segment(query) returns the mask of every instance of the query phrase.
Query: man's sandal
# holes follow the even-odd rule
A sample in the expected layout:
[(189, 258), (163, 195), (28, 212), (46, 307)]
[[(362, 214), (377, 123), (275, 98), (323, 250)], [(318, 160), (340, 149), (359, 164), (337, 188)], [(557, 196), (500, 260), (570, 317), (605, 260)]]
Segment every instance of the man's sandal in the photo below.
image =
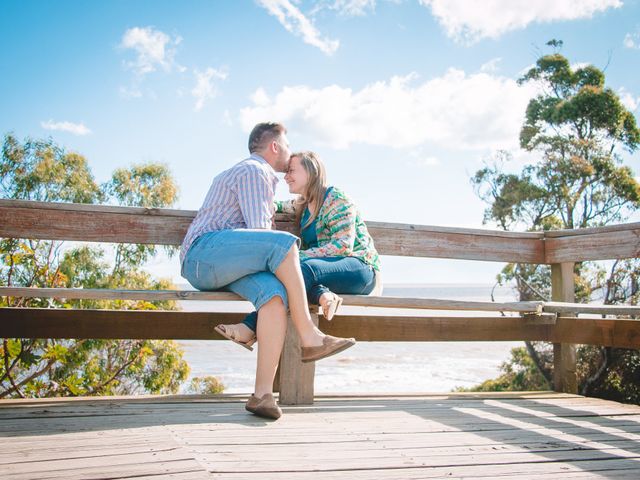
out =
[(257, 338), (254, 333), (253, 338), (245, 342), (243, 342), (235, 338), (235, 329), (228, 328), (234, 325), (217, 325), (214, 329), (218, 334), (251, 351), (253, 351), (253, 344), (256, 344)]

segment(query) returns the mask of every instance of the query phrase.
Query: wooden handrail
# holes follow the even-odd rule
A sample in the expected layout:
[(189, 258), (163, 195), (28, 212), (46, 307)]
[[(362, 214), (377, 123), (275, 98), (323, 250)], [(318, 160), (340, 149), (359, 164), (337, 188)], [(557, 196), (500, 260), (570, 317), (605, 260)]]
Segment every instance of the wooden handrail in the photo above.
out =
[[(368, 221), (367, 224), (380, 254), (387, 255), (544, 264), (623, 258), (634, 258), (640, 256), (640, 223), (634, 223), (578, 230), (566, 230), (543, 232), (515, 232)], [(196, 212), (187, 210), (123, 207), (99, 205), (39, 202), (0, 199), (0, 237), (27, 238), (123, 243), (139, 243), (178, 246)], [(279, 230), (294, 231), (294, 226), (285, 215), (279, 215), (276, 220)]]

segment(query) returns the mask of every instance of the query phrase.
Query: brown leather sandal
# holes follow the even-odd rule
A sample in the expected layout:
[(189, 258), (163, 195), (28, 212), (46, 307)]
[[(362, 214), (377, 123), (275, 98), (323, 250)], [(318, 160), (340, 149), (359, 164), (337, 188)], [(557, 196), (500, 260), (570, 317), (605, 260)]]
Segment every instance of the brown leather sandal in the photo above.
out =
[(253, 351), (253, 344), (255, 344), (257, 340), (255, 333), (253, 338), (245, 342), (243, 342), (235, 338), (235, 331), (233, 330), (227, 331), (226, 327), (228, 327), (231, 325), (217, 325), (214, 329), (218, 334), (251, 351)]

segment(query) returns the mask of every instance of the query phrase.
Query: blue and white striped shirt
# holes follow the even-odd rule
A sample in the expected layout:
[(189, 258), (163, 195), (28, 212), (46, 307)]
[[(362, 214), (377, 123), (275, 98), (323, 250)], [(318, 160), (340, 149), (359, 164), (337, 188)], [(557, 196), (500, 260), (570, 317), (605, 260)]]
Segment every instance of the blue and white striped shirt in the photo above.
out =
[(250, 157), (238, 163), (215, 177), (204, 201), (188, 230), (181, 247), (180, 256), (181, 264), (191, 244), (200, 236), (211, 231), (242, 228), (251, 229), (271, 229), (274, 210), (274, 202), (275, 190), (278, 180), (272, 167), (260, 155), (252, 154)]

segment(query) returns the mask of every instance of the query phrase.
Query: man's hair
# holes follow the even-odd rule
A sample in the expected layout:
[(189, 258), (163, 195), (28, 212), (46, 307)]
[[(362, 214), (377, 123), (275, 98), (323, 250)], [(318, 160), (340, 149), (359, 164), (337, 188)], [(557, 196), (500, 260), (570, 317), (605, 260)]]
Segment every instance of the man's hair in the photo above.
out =
[(253, 129), (249, 137), (248, 146), (250, 154), (261, 150), (269, 143), (282, 134), (286, 134), (286, 129), (283, 124), (272, 122), (258, 123)]

